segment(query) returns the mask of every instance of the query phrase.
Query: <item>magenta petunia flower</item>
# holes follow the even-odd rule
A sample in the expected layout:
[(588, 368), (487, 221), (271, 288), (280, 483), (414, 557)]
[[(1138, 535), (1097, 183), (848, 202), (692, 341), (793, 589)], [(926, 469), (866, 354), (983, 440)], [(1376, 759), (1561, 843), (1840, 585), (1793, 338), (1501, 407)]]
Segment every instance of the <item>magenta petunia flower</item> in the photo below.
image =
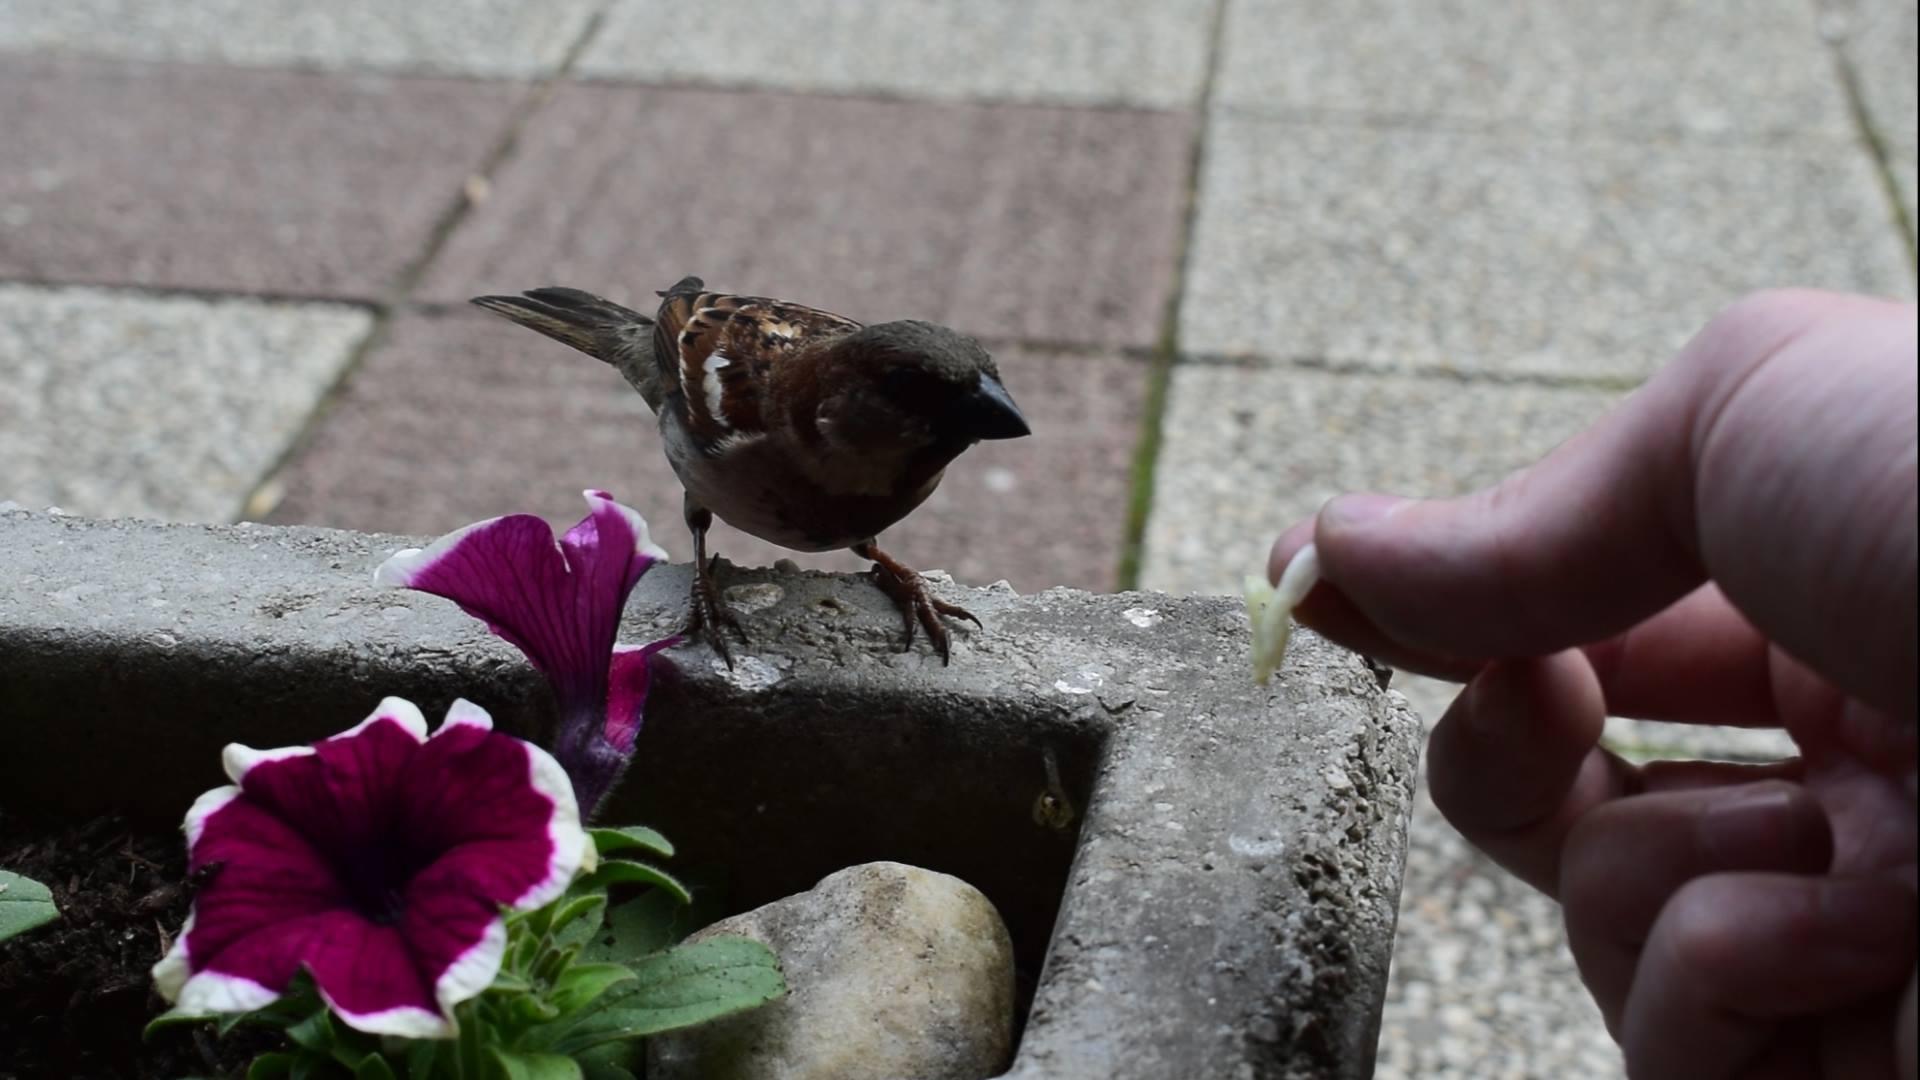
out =
[(549, 681), (557, 698), (559, 718), (553, 753), (573, 780), (579, 804), (589, 816), (627, 768), (642, 718), (649, 682), (649, 657), (680, 640), (674, 636), (643, 646), (615, 647), (626, 599), (649, 568), (667, 554), (650, 541), (645, 519), (603, 491), (588, 490), (589, 515), (556, 541), (551, 528), (537, 515), (515, 514), (475, 523), (444, 536), (426, 548), (401, 551), (377, 568), (376, 581), (431, 593), (451, 600), (522, 651)]
[(162, 996), (188, 1014), (246, 1012), (273, 1002), (304, 967), (329, 1006), (348, 1025), (370, 1033), (419, 1038), (452, 1037), (454, 1006), (487, 988), (500, 967), (507, 938), (504, 911), (534, 909), (560, 896), (580, 869), (589, 847), (569, 780), (553, 757), (527, 742), (494, 732), (486, 711), (459, 700), (430, 738), (421, 711), (401, 698), (388, 698), (360, 725), (314, 745), (262, 751), (232, 743), (222, 755), (231, 784), (198, 798), (185, 819), (191, 873), (203, 876), (185, 927), (152, 973)]

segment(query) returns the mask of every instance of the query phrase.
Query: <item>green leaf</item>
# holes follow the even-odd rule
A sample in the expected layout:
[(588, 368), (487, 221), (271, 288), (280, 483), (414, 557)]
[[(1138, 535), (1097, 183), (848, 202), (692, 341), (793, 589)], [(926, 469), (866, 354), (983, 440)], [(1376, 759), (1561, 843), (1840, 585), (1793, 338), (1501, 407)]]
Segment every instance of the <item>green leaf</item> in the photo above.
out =
[(279, 997), (261, 1008), (248, 1012), (225, 1014), (219, 1018), (217, 1032), (222, 1038), (243, 1024), (254, 1024), (276, 1028), (286, 1029), (327, 1011), (327, 1007), (320, 997), (309, 976), (302, 970)]
[(278, 1080), (289, 1075), (296, 1056), (290, 1052), (276, 1051), (262, 1054), (255, 1058), (250, 1064), (246, 1075), (248, 1080)]
[(634, 972), (625, 965), (617, 963), (574, 964), (566, 969), (556, 980), (549, 999), (562, 1016), (584, 1008), (612, 986), (635, 978)]
[(309, 1080), (317, 1076), (325, 1076), (329, 1060), (322, 1056), (306, 1052), (297, 1052), (294, 1057), (288, 1074), (289, 1080)]
[(759, 942), (744, 937), (724, 936), (674, 948), (642, 959), (632, 964), (635, 979), (608, 992), (563, 1034), (557, 1034), (550, 1048), (559, 1053), (574, 1053), (609, 1040), (639, 1037), (689, 1026), (750, 1009), (783, 996), (787, 988), (774, 954)]
[(376, 1053), (368, 1055), (359, 1062), (354, 1071), (354, 1080), (397, 1080), (390, 1063), (381, 1055)]
[(684, 904), (692, 902), (692, 894), (683, 884), (671, 875), (649, 864), (630, 860), (611, 859), (603, 860), (599, 867), (584, 880), (588, 888), (601, 888), (618, 883), (635, 883), (655, 886), (667, 891)]
[(592, 939), (603, 923), (608, 899), (603, 892), (592, 892), (561, 901), (558, 910), (554, 913), (550, 932), (559, 946), (583, 945)]
[(35, 880), (0, 869), (0, 942), (53, 921), (59, 917), (59, 911), (48, 888)]
[(333, 1060), (350, 1069), (358, 1069), (366, 1057), (379, 1055), (380, 1046), (379, 1038), (346, 1025), (342, 1024), (331, 1028), (335, 1039), (328, 1051)]
[(603, 856), (626, 850), (640, 849), (661, 858), (670, 858), (676, 853), (673, 846), (659, 831), (643, 826), (624, 826), (620, 827), (592, 828), (588, 830), (598, 853)]
[(313, 1014), (285, 1029), (288, 1039), (300, 1048), (322, 1055), (329, 1053), (334, 1045), (335, 1037), (328, 1013), (324, 1010)]
[(406, 1067), (409, 1080), (432, 1080), (444, 1046), (451, 1053), (452, 1044), (442, 1040), (423, 1040), (410, 1040), (406, 1053)]
[(514, 1052), (496, 1048), (492, 1050), (493, 1059), (507, 1080), (583, 1080), (583, 1074), (579, 1065), (570, 1057), (554, 1054)]
[(653, 890), (612, 908), (607, 914), (603, 930), (582, 951), (583, 960), (629, 962), (668, 947), (681, 935), (677, 931), (687, 909), (670, 894), (660, 890)]
[(573, 1056), (581, 1067), (586, 1080), (636, 1080), (636, 1070), (641, 1068), (641, 1045), (634, 1041), (617, 1041), (605, 1043)]
[[(535, 929), (533, 923), (523, 923), (509, 930), (509, 947), (503, 961), (503, 970), (523, 975), (538, 956), (544, 936), (544, 929)], [(546, 925), (543, 918), (540, 926)]]
[(552, 905), (547, 905), (525, 913), (520, 917), (520, 921), (531, 933), (534, 938), (542, 937), (547, 933), (552, 915)]
[[(215, 1018), (216, 1022), (216, 1037), (224, 1037), (243, 1024), (251, 1022), (260, 1023), (266, 1015), (265, 1010), (258, 1010), (250, 1013), (223, 1014)], [(288, 1026), (282, 1022), (281, 1027)]]
[(494, 994), (509, 994), (530, 992), (533, 984), (523, 976), (515, 974), (509, 974), (503, 969), (488, 987), (485, 993)]
[(515, 1030), (524, 1029), (549, 1022), (561, 1017), (563, 1013), (553, 1005), (531, 994), (509, 998), (503, 1005), (502, 1025)]
[(540, 984), (549, 984), (574, 962), (580, 950), (579, 946), (569, 946), (562, 948), (554, 948), (544, 952), (534, 967), (533, 976)]
[[(143, 1030), (142, 1041), (150, 1039), (159, 1032), (174, 1027), (217, 1022), (226, 1023), (229, 1018), (214, 1014), (201, 1014), (181, 1012), (177, 1009), (172, 1009), (150, 1020)], [(247, 1014), (234, 1014), (241, 1017)]]

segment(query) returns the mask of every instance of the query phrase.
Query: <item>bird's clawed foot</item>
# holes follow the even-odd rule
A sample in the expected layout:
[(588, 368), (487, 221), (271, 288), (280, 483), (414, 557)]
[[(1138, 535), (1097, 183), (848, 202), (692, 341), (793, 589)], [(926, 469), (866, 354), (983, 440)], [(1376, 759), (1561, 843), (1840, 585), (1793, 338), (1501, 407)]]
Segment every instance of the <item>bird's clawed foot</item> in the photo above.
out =
[(933, 596), (920, 575), (887, 555), (872, 544), (868, 543), (853, 548), (854, 553), (875, 562), (871, 572), (876, 583), (892, 599), (904, 617), (906, 634), (901, 651), (911, 650), (917, 628), (924, 628), (944, 664), (950, 663), (950, 634), (941, 616), (968, 620), (978, 627), (984, 624), (968, 610)]
[(714, 570), (719, 559), (716, 555), (704, 562), (696, 564), (695, 575), (690, 595), (689, 618), (683, 635), (690, 640), (697, 639), (705, 630), (709, 644), (730, 669), (734, 666), (725, 631), (731, 631), (743, 645), (749, 641), (744, 629), (722, 601), (714, 581)]

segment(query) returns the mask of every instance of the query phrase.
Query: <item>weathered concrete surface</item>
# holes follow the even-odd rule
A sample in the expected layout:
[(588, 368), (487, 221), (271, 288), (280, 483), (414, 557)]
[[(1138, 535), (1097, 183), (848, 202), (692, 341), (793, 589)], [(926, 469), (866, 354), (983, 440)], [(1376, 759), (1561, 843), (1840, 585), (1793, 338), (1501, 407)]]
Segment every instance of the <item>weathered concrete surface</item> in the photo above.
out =
[[(1382, 694), (1358, 660), (1306, 635), (1274, 688), (1257, 689), (1246, 674), (1247, 624), (1237, 603), (1223, 599), (942, 588), (984, 618), (987, 630), (958, 635), (953, 663), (896, 651), (897, 616), (864, 579), (776, 570), (729, 570), (727, 580), (754, 643), (730, 674), (700, 646), (670, 652), (635, 769), (610, 817), (653, 822), (682, 845), (681, 865), (725, 865), (736, 910), (804, 889), (835, 868), (884, 857), (954, 874), (986, 892), (1007, 920), (1023, 976), (1039, 978), (1012, 1075), (1019, 1078), (1364, 1077), (1371, 1069), (1396, 907), (1419, 726), (1396, 695)], [(406, 539), (305, 528), (170, 526), (13, 513), (0, 514), (0, 794), (11, 806), (178, 816), (192, 795), (219, 782), (217, 747), (233, 739), (265, 747), (321, 736), (358, 720), (383, 694), (409, 694), (431, 712), (459, 693), (490, 707), (503, 725), (527, 730), (546, 715), (545, 690), (519, 656), (443, 600), (374, 588), (370, 570)], [(626, 639), (646, 640), (681, 622), (688, 570), (670, 565), (648, 576), (629, 605)]]

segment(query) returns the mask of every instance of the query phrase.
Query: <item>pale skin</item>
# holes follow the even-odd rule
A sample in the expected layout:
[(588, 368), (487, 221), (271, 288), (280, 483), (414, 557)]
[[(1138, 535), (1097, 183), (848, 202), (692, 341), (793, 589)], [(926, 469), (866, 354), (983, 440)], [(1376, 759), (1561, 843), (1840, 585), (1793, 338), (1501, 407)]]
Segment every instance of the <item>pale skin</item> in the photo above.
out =
[[(1426, 760), (1431, 795), (1451, 823), (1505, 868), (1560, 902), (1574, 958), (1636, 1080), (1803, 1077), (1916, 1080), (1916, 675), (1920, 532), (1915, 307), (1860, 297), (1794, 290), (1754, 295), (1718, 315), (1671, 363), (1596, 425), (1494, 487), (1456, 499), (1416, 500), (1343, 495), (1275, 541), (1268, 573), (1274, 580), (1299, 547), (1315, 543), (1324, 578), (1297, 612), (1302, 621), (1345, 645), (1396, 666), (1468, 684), (1433, 731)], [(1689, 723), (1784, 727), (1800, 746), (1801, 758), (1769, 767), (1678, 761), (1634, 767), (1597, 745), (1607, 714)]]

